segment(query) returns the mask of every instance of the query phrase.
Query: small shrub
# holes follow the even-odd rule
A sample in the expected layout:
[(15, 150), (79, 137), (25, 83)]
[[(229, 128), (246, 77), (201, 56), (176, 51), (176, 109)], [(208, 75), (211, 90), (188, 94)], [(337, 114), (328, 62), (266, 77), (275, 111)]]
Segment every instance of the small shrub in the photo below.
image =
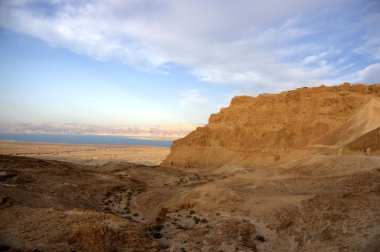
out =
[(264, 237), (260, 235), (256, 235), (255, 239), (261, 242), (265, 242), (265, 238)]
[(196, 211), (192, 210), (191, 209), (190, 214), (195, 214), (195, 212)]
[(162, 238), (162, 236), (160, 232), (154, 231), (152, 234), (153, 238), (158, 239)]
[(164, 227), (164, 226), (160, 224), (155, 224), (157, 225), (150, 226), (148, 227), (148, 231), (156, 232), (160, 232)]

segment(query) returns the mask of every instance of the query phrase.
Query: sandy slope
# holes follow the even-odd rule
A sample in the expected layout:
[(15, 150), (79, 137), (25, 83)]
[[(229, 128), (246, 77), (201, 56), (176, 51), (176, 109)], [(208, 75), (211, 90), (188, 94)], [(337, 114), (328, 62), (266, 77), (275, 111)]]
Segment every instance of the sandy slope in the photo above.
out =
[(376, 154), (369, 156), (360, 151), (339, 155), (318, 155), (289, 164), (266, 168), (251, 168), (237, 167), (233, 169), (203, 170), (180, 170), (162, 167), (149, 167), (132, 165), (128, 163), (113, 163), (100, 166), (88, 166), (20, 157), (0, 156), (0, 193), (2, 197), (0, 207), (0, 245), (16, 249), (50, 251), (144, 251), (148, 250), (157, 251), (252, 251), (379, 251), (380, 245), (380, 155)]

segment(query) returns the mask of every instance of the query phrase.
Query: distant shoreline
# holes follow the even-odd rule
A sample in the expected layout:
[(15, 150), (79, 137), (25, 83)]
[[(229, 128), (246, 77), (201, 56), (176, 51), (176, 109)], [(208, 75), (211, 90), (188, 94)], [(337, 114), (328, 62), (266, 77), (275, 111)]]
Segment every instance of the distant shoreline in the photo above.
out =
[(109, 136), (124, 137), (140, 139), (149, 140), (174, 140), (182, 138), (183, 137), (173, 136), (159, 136), (139, 135), (129, 135), (109, 134), (99, 134), (81, 133), (77, 134), (69, 133), (57, 133), (37, 132), (1, 132), (0, 130), (0, 134), (32, 134), (51, 135), (81, 135), (100, 136)]
[(85, 146), (89, 147), (93, 146), (108, 147), (125, 147), (144, 148), (159, 148), (170, 149), (170, 147), (161, 146), (147, 145), (125, 145), (105, 144), (79, 144), (67, 143), (47, 142), (36, 141), (36, 142), (27, 141), (11, 140), (6, 140), (0, 139), (0, 144), (8, 144), (6, 143), (15, 144), (33, 144), (50, 145), (69, 146)]
[(141, 136), (132, 136), (104, 135), (82, 134), (61, 134), (39, 133), (22, 133), (4, 132), (0, 132), (0, 141), (30, 142), (41, 143), (69, 144), (76, 145), (104, 145), (139, 146), (153, 146), (170, 148), (172, 143), (174, 139), (172, 138), (159, 137)]

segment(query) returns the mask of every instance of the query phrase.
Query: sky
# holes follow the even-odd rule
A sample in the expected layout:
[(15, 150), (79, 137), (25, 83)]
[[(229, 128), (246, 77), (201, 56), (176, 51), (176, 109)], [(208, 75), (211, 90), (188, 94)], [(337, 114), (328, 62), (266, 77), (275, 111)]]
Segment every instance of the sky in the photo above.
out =
[(53, 122), (94, 124), (103, 126), (167, 124), (206, 124), (210, 114), (218, 112), (220, 108), (228, 106), (231, 98), (237, 95), (256, 95), (262, 93), (274, 93), (306, 86), (335, 85), (343, 82), (372, 84), (380, 82), (380, 0), (374, 0), (233, 0), (0, 0), (0, 123), (26, 122), (31, 123)]

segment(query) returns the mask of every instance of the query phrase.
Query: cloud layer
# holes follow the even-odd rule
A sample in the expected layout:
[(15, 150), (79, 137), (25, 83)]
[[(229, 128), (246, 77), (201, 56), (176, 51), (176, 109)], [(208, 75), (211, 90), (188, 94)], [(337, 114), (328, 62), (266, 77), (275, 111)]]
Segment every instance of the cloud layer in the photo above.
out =
[(182, 91), (180, 95), (181, 97), (179, 104), (180, 107), (183, 108), (190, 108), (194, 109), (195, 108), (197, 109), (198, 107), (208, 103), (207, 99), (201, 96), (200, 91), (195, 89), (191, 89), (191, 90)]
[(273, 90), (288, 89), (296, 86), (345, 81), (362, 82), (370, 82), (379, 81), (380, 43), (380, 30), (377, 25), (380, 21), (380, 10), (378, 1), (332, 0), (305, 1), (299, 0), (279, 1), (275, 0), (259, 1), (239, 0), (233, 1), (221, 0), (195, 1), (177, 0), (110, 0), (106, 1), (86, 0), (3, 0), (0, 4), (0, 26), (38, 38), (54, 46), (60, 47), (101, 60), (117, 60), (139, 69), (170, 72), (174, 64), (186, 68), (201, 80), (214, 83), (238, 84), (251, 87), (264, 85)]

